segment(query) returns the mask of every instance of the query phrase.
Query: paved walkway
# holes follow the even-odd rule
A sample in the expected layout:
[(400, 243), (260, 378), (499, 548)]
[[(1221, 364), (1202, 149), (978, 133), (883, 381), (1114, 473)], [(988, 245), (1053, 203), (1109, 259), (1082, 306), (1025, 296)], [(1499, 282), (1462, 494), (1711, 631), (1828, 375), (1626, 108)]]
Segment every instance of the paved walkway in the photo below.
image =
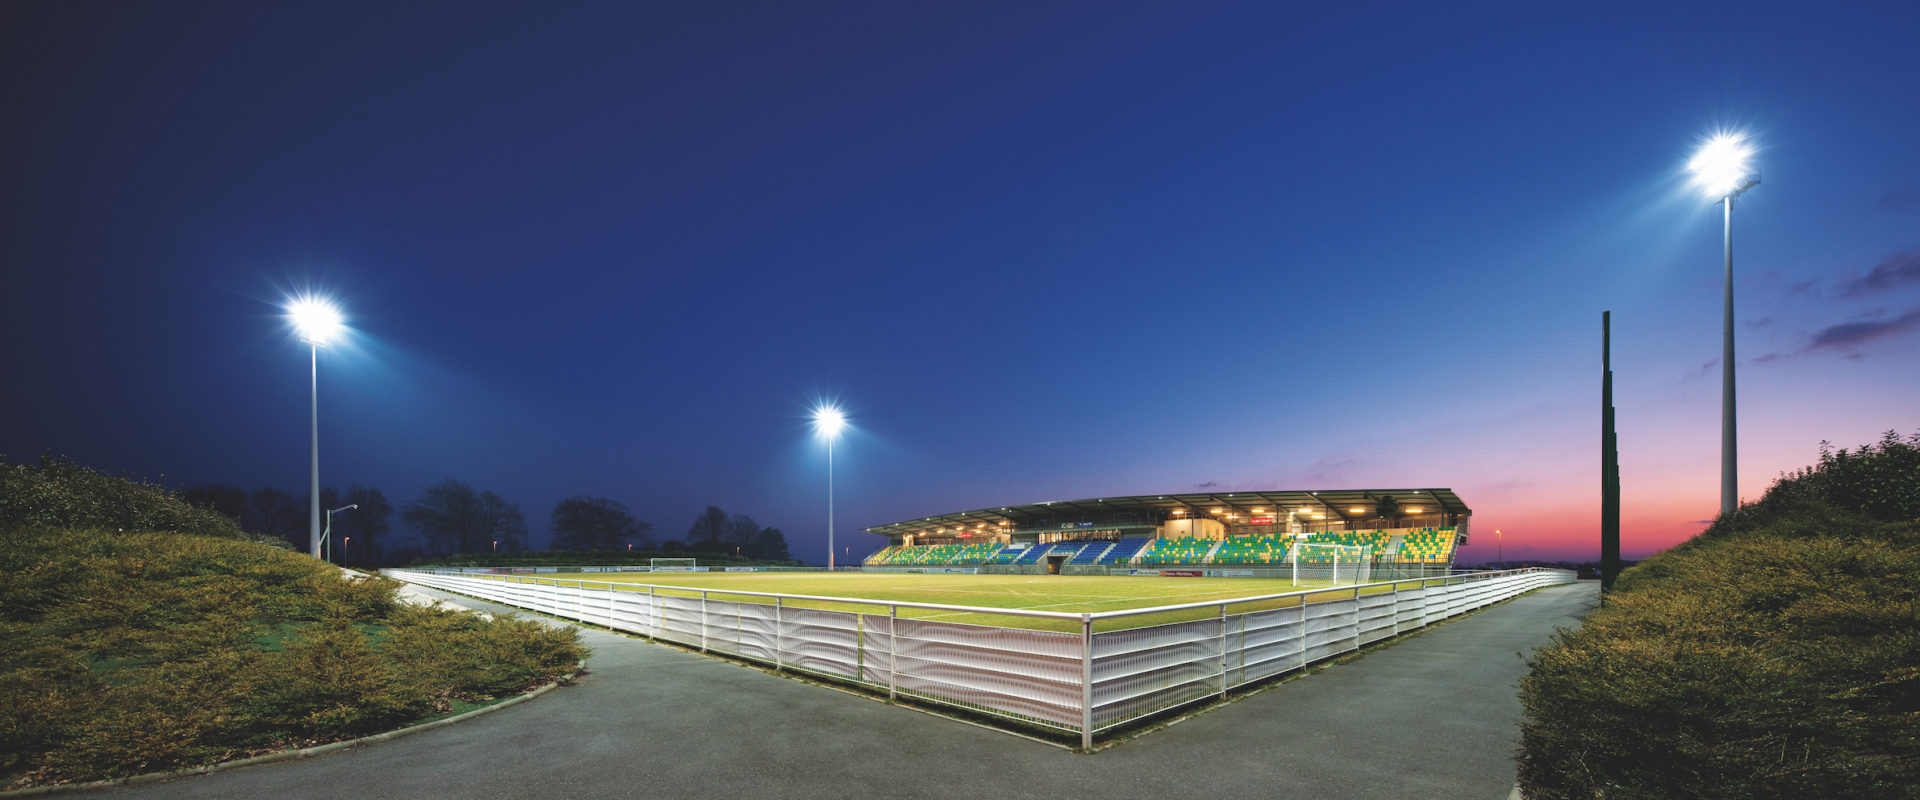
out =
[[(103, 792), (109, 798), (567, 798), (887, 798), (1240, 797), (1452, 800), (1458, 798), (1506, 799), (1514, 781), (1519, 707), (1514, 686), (1525, 670), (1523, 654), (1545, 643), (1556, 626), (1572, 626), (1597, 603), (1597, 583), (1550, 588), (1424, 632), (1361, 659), (1288, 682), (1095, 755), (1086, 755), (596, 629), (582, 632), (594, 650), (589, 673), (574, 685), (499, 712), (405, 738), (319, 757)], [(470, 607), (505, 614), (503, 607), (442, 594)]]

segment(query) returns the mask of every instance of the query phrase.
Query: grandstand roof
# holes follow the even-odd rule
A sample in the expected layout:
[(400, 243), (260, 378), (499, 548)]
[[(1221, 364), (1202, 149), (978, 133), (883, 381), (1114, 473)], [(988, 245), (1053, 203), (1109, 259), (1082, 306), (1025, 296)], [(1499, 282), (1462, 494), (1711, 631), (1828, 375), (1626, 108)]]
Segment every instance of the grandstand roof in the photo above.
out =
[(1095, 526), (1125, 524), (1129, 519), (1144, 525), (1156, 525), (1168, 519), (1206, 517), (1225, 519), (1230, 515), (1242, 523), (1253, 517), (1306, 511), (1325, 515), (1324, 521), (1363, 520), (1373, 515), (1378, 500), (1389, 496), (1405, 512), (1418, 508), (1422, 514), (1470, 515), (1471, 511), (1450, 488), (1427, 488), (1421, 489), (1271, 490), (1105, 497), (987, 508), (920, 518), (866, 528), (865, 532), (888, 535), (958, 532), (962, 529), (984, 532), (991, 531), (1053, 529), (1091, 521)]

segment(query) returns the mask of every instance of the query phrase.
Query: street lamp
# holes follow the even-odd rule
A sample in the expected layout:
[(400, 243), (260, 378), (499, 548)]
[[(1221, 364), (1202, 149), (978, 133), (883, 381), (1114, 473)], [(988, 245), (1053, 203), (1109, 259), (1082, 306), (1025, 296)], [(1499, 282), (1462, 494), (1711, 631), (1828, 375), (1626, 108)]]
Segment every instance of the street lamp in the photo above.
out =
[(1501, 530), (1496, 529), (1497, 545), (1497, 553), (1501, 571), (1505, 569), (1503, 546), (1503, 536)]
[(1755, 150), (1743, 133), (1721, 133), (1707, 140), (1689, 163), (1695, 182), (1709, 198), (1724, 204), (1724, 280), (1721, 516), (1728, 516), (1738, 508), (1736, 469), (1736, 435), (1731, 211), (1733, 199), (1760, 183), (1760, 172), (1748, 164)]
[(351, 504), (339, 508), (331, 509), (326, 511), (326, 522), (325, 529), (320, 537), (321, 541), (327, 544), (327, 561), (331, 561), (330, 533), (331, 529), (331, 519), (334, 514), (343, 511), (353, 509), (357, 509), (357, 504)]
[(310, 296), (303, 296), (292, 301), (287, 308), (288, 316), (302, 340), (310, 345), (311, 369), (311, 411), (310, 514), (310, 556), (320, 558), (321, 529), (320, 488), (318, 472), (317, 357), (317, 350), (343, 329), (341, 314), (333, 305), (322, 299)]
[(831, 551), (834, 546), (833, 529), (833, 447), (834, 441), (846, 424), (844, 413), (835, 406), (828, 405), (815, 408), (813, 420), (816, 430), (827, 440), (829, 489), (828, 494), (828, 536), (829, 572), (836, 569), (835, 554)]

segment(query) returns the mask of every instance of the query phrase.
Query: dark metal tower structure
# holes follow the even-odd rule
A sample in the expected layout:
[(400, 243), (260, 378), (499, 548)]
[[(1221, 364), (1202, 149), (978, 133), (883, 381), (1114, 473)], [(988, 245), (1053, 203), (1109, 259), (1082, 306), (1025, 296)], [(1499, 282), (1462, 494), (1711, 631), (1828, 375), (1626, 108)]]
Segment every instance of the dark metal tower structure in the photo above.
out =
[(1620, 569), (1620, 489), (1615, 414), (1612, 395), (1613, 381), (1610, 365), (1610, 312), (1602, 312), (1603, 339), (1602, 424), (1602, 448), (1601, 570), (1602, 592), (1611, 591)]

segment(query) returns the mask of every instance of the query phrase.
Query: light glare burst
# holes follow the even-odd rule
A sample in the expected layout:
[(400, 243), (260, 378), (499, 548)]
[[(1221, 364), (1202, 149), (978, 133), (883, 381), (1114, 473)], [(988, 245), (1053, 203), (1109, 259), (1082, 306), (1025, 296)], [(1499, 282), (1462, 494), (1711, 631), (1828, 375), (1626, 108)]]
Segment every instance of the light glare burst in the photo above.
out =
[(1688, 165), (1688, 169), (1695, 175), (1694, 183), (1702, 188), (1708, 198), (1723, 198), (1739, 190), (1752, 173), (1749, 161), (1755, 150), (1745, 135), (1737, 133), (1719, 133), (1710, 138), (1702, 145)]
[(821, 434), (830, 439), (835, 438), (846, 425), (845, 414), (835, 406), (827, 405), (815, 409), (813, 417), (814, 424)]
[(310, 296), (303, 296), (292, 301), (287, 308), (289, 318), (303, 341), (315, 345), (324, 345), (339, 333), (343, 326), (343, 318), (338, 309), (326, 300)]

